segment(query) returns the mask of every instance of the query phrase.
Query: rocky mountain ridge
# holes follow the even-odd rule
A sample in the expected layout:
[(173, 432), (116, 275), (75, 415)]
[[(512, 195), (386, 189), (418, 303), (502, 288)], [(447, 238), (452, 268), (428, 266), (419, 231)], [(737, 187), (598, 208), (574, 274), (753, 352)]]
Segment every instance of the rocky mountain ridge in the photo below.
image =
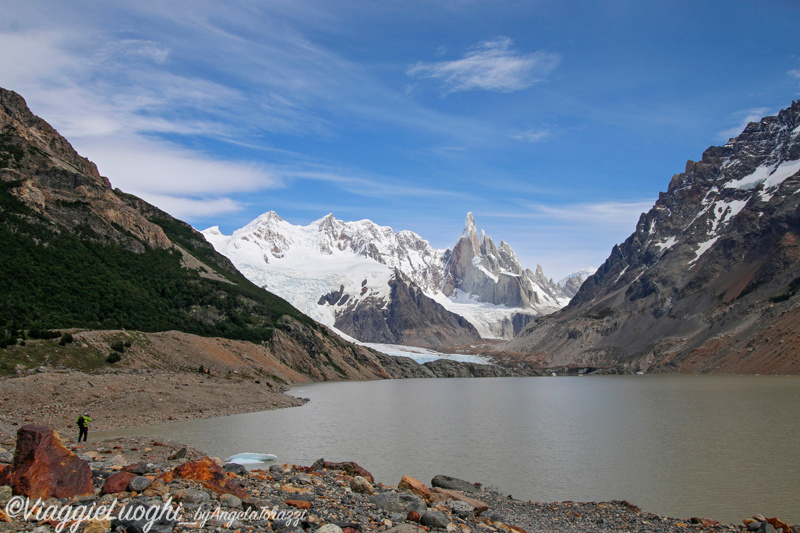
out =
[[(569, 300), (569, 291), (545, 277), (540, 266), (535, 273), (522, 267), (512, 248), (503, 241), (498, 247), (484, 232), (478, 233), (472, 213), (468, 214), (464, 231), (452, 250), (436, 250), (424, 239), (409, 230), (397, 232), (368, 220), (344, 222), (329, 215), (306, 226), (292, 225), (270, 210), (230, 236), (223, 235), (217, 226), (202, 232), (219, 252), (227, 256), (248, 279), (281, 295), (315, 319), (364, 342), (411, 343), (419, 346), (438, 347), (475, 342), (480, 338), (509, 338), (533, 318), (559, 309)], [(426, 333), (420, 334), (418, 328), (424, 321)], [(399, 301), (412, 305), (399, 309)], [(410, 297), (395, 300), (399, 293)], [(403, 320), (413, 315), (420, 319)]]
[(689, 161), (684, 172), (674, 176), (651, 210), (641, 216), (635, 232), (621, 245), (615, 246), (606, 262), (583, 284), (568, 306), (560, 312), (530, 324), (523, 333), (508, 344), (507, 349), (541, 354), (548, 364), (571, 364), (624, 365), (637, 370), (725, 371), (756, 373), (800, 371), (798, 344), (800, 303), (796, 297), (800, 279), (800, 101), (776, 115), (748, 125), (740, 135), (723, 146), (708, 148), (699, 162)]
[[(517, 373), (494, 365), (444, 364), (417, 365), (412, 359), (391, 357), (342, 339), (278, 297), (249, 282), (192, 227), (136, 197), (114, 188), (91, 161), (78, 155), (65, 138), (43, 120), (33, 115), (19, 94), (0, 88), (0, 240), (5, 244), (0, 259), (0, 374), (8, 374), (32, 365), (97, 372), (112, 371), (145, 361), (147, 367), (194, 372), (200, 364), (223, 373), (264, 377), (268, 383), (447, 376), (455, 372), (468, 375), (502, 375)], [(31, 331), (70, 330), (70, 341), (32, 339)], [(425, 323), (418, 321), (421, 336)]]

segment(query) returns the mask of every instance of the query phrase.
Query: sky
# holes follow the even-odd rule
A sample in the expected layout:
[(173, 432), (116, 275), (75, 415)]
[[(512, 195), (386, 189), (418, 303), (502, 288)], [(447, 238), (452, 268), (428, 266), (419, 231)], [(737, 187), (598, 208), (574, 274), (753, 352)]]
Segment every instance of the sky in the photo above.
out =
[(557, 280), (580, 268), (601, 266), (613, 247), (633, 232), (640, 214), (648, 210), (672, 178), (709, 146), (724, 144), (750, 121), (779, 112), (800, 96), (800, 3), (793, 1), (562, 1), (398, 0), (150, 1), (1, 0), (0, 11), (0, 86), (22, 94), (32, 111), (50, 123), (120, 189), (139, 196), (201, 230), (216, 225), (227, 235), (270, 209), (293, 224), (308, 224), (330, 213), (345, 221), (368, 219), (396, 230), (412, 230), (439, 248), (452, 247), (460, 236), (468, 211), (495, 242), (508, 241), (528, 269), (541, 264), (546, 275)]

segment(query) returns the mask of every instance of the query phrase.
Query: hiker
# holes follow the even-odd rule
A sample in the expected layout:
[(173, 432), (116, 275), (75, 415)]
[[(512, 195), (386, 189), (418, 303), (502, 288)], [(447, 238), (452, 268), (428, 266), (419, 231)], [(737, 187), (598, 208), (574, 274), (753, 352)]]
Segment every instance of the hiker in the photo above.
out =
[(83, 441), (86, 442), (88, 435), (88, 427), (92, 420), (89, 416), (89, 412), (84, 412), (83, 415), (79, 416), (77, 420), (77, 424), (79, 428), (79, 435), (78, 442), (81, 442), (81, 438), (83, 438)]

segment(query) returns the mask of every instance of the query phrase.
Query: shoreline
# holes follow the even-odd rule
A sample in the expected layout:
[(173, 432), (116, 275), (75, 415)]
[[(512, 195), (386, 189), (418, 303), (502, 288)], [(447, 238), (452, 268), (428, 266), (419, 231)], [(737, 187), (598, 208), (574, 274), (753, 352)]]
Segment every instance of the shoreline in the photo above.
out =
[[(320, 530), (326, 533), (425, 533), (432, 531), (451, 533), (615, 532), (684, 533), (688, 532), (743, 533), (748, 529), (742, 525), (725, 524), (703, 517), (679, 519), (648, 512), (627, 501), (619, 500), (599, 502), (545, 502), (518, 500), (495, 489), (455, 478), (452, 486), (437, 484), (435, 479), (422, 481), (404, 476), (393, 485), (376, 482), (364, 467), (350, 462), (330, 463), (321, 459), (309, 466), (286, 464), (260, 466), (250, 470), (240, 467), (224, 469), (231, 488), (215, 488), (206, 483), (207, 473), (223, 466), (219, 458), (209, 458), (203, 451), (175, 442), (139, 436), (112, 438), (80, 445), (64, 442), (68, 447), (90, 464), (95, 480), (95, 497), (79, 499), (82, 505), (108, 505), (114, 499), (118, 506), (135, 505), (161, 506), (165, 502), (181, 505), (177, 524), (156, 531), (180, 533), (205, 533), (267, 531), (300, 533)], [(108, 494), (101, 490), (109, 477), (133, 470), (152, 481), (151, 488), (140, 493), (123, 488)], [(258, 508), (287, 513), (305, 512), (296, 524), (281, 524), (276, 521), (258, 520), (246, 511)], [(0, 527), (4, 531), (29, 531), (33, 524), (17, 520)], [(91, 532), (109, 532), (114, 524), (105, 522)], [(52, 500), (47, 505), (69, 506), (69, 499)], [(188, 475), (169, 475), (178, 467), (188, 471)], [(36, 532), (49, 533), (55, 524), (51, 523)], [(197, 519), (211, 516), (207, 523), (198, 524)], [(245, 492), (232, 497), (231, 490)], [(796, 526), (789, 533), (798, 533), (800, 527)]]
[[(194, 420), (303, 405), (306, 400), (288, 395), (287, 388), (227, 377), (210, 377), (191, 372), (136, 369), (111, 373), (89, 374), (75, 371), (53, 370), (0, 380), (0, 400), (3, 406), (0, 421), (0, 447), (13, 451), (17, 428), (27, 424), (42, 424), (56, 429), (67, 447), (79, 452), (118, 449), (128, 465), (144, 461), (164, 462), (167, 455), (185, 446), (190, 452), (187, 457), (200, 457), (206, 454), (182, 443), (154, 440), (143, 432), (138, 436), (114, 437), (78, 445), (74, 420), (87, 401), (94, 420), (90, 434), (90, 440), (93, 432), (123, 429), (135, 430), (158, 424), (190, 419)], [(729, 529), (697, 529), (688, 519), (678, 520), (644, 512), (634, 505), (617, 502), (598, 503), (594, 502), (513, 502), (518, 507), (533, 503), (540, 513), (557, 513), (560, 521), (569, 519), (571, 513), (599, 512), (599, 505), (606, 505), (616, 513), (630, 514), (625, 508), (636, 509), (635, 514), (649, 516), (650, 520), (675, 521), (697, 530), (720, 531), (744, 531), (740, 526), (728, 525)], [(65, 395), (74, 401), (70, 405), (46, 400), (51, 395)], [(145, 402), (147, 414), (131, 414), (132, 406)], [(228, 394), (249, 398), (247, 402), (230, 403)], [(644, 531), (686, 531), (683, 525), (676, 529), (636, 529)], [(97, 391), (105, 391), (109, 396), (105, 402), (98, 402)], [(153, 401), (153, 395), (163, 395), (160, 401)], [(146, 396), (142, 396), (144, 386), (149, 389)], [(563, 531), (553, 522), (553, 530)], [(529, 511), (517, 510), (524, 514)]]

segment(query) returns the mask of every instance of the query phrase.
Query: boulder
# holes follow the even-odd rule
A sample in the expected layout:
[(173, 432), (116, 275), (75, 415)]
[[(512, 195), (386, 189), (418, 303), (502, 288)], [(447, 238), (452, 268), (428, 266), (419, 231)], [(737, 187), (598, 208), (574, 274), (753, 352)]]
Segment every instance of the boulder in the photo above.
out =
[(422, 515), (427, 510), (427, 506), (422, 498), (410, 493), (384, 492), (372, 497), (370, 501), (378, 507), (392, 513), (399, 513), (405, 516), (411, 511), (415, 511)]
[(128, 486), (128, 490), (138, 492), (140, 493), (148, 489), (154, 483), (151, 479), (147, 477), (137, 475), (130, 480)]
[(219, 494), (232, 494), (242, 499), (250, 496), (238, 483), (228, 478), (226, 474), (218, 464), (209, 457), (204, 457), (197, 460), (184, 463), (159, 476), (167, 483), (180, 478), (199, 482), (203, 486)]
[(93, 496), (93, 479), (91, 469), (86, 461), (81, 459), (63, 445), (57, 432), (48, 427), (35, 425), (26, 425), (17, 430), (17, 441), (13, 464), (0, 472), (0, 485), (11, 485), (14, 494), (26, 496), (32, 499), (65, 498), (76, 496)]
[(233, 463), (227, 463), (222, 466), (223, 471), (233, 473), (240, 476), (247, 474), (247, 468), (241, 464)]
[(425, 526), (432, 528), (444, 529), (448, 526), (449, 521), (446, 515), (439, 511), (433, 510), (429, 510), (423, 514), (420, 519), (420, 523)]
[(0, 463), (12, 464), (14, 456), (11, 452), (5, 451), (4, 452), (0, 452)]
[(122, 471), (113, 474), (106, 479), (101, 490), (102, 495), (113, 494), (128, 491), (128, 488), (130, 481), (138, 476), (136, 474), (129, 472)]
[(474, 484), (464, 480), (444, 475), (436, 475), (431, 481), (431, 486), (435, 487), (472, 493), (477, 493), (478, 489)]
[(329, 470), (340, 470), (351, 476), (359, 475), (372, 482), (374, 482), (374, 478), (371, 473), (356, 463), (351, 461), (347, 462), (333, 462), (325, 461), (321, 459), (314, 463), (314, 465), (318, 465), (321, 460), (323, 467)]
[(350, 482), (350, 487), (354, 492), (371, 495), (375, 492), (372, 484), (366, 479), (360, 476), (355, 476)]
[(771, 525), (777, 530), (782, 530), (783, 533), (791, 533), (791, 526), (778, 518), (767, 518), (767, 522)]
[(425, 484), (414, 478), (406, 475), (403, 475), (397, 489), (404, 491), (413, 493), (426, 500), (430, 500), (430, 489)]

